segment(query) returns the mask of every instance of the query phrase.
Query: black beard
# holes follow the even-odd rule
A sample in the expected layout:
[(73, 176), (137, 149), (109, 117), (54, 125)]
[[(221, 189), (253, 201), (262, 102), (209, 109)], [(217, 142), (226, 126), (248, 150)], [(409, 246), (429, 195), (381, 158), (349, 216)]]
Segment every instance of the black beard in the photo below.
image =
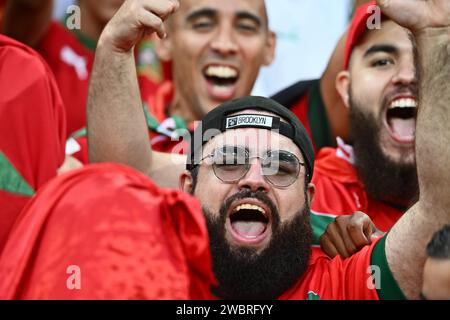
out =
[[(223, 299), (244, 300), (276, 299), (287, 290), (294, 285), (296, 280), (304, 273), (308, 266), (312, 236), (309, 205), (306, 203), (303, 210), (299, 211), (291, 221), (281, 224), (278, 212), (270, 199), (262, 192), (253, 192), (246, 190), (231, 197), (222, 205), (218, 217), (212, 215), (210, 211), (204, 209), (210, 239), (210, 243), (214, 272), (219, 284), (214, 290), (214, 294)], [(244, 198), (255, 198), (268, 205), (272, 213), (272, 238), (268, 246), (261, 252), (257, 253), (256, 249), (244, 247), (231, 247), (225, 237), (226, 212), (232, 202)]]
[(416, 164), (399, 163), (394, 161), (385, 155), (382, 150), (380, 145), (379, 136), (381, 130), (374, 116), (366, 114), (360, 110), (359, 106), (353, 99), (352, 95), (350, 95), (350, 126), (349, 130), (350, 140), (353, 145), (355, 157), (355, 167), (359, 176), (365, 187), (367, 193), (371, 198), (404, 210), (413, 204), (418, 200), (419, 189)]

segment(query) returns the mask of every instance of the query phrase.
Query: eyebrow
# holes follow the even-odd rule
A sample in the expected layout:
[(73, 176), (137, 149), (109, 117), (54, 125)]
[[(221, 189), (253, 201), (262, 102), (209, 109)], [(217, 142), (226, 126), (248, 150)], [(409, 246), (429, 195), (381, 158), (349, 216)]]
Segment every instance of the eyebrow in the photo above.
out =
[(262, 21), (260, 17), (248, 11), (239, 11), (238, 13), (237, 11), (236, 17), (239, 19), (247, 19), (251, 20), (258, 25), (259, 28), (262, 24)]
[(363, 57), (365, 58), (369, 56), (379, 52), (392, 53), (398, 53), (398, 48), (393, 45), (389, 44), (378, 44), (380, 45), (375, 45), (369, 48), (365, 53)]
[[(204, 17), (214, 18), (218, 15), (217, 10), (212, 8), (204, 8), (196, 10), (195, 10), (189, 14), (186, 18), (186, 21), (190, 22), (199, 18)], [(239, 11), (234, 15), (239, 19), (247, 19), (251, 20), (258, 25), (259, 28), (262, 24), (262, 21), (260, 17), (259, 17), (255, 14), (248, 11)]]
[(217, 10), (210, 8), (203, 8), (201, 9), (195, 10), (189, 14), (186, 18), (186, 22), (187, 20), (189, 22), (195, 20), (202, 17), (208, 17), (212, 18), (216, 16), (217, 16)]

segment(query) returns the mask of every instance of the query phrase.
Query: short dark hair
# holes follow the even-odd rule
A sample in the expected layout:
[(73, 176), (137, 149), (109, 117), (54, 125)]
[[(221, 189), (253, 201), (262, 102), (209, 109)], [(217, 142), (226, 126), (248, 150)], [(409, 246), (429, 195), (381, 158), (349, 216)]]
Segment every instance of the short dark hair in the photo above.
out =
[(192, 190), (191, 192), (193, 195), (196, 188), (198, 180), (199, 166), (195, 166), (189, 171), (191, 175), (192, 179)]
[(429, 257), (439, 259), (450, 259), (450, 223), (441, 229), (433, 235), (432, 239), (427, 246), (426, 250)]

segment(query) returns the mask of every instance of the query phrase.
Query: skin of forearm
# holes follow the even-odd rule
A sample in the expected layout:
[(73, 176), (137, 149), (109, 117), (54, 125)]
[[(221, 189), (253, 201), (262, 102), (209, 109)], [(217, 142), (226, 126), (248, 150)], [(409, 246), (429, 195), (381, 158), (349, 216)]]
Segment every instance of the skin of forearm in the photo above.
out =
[(51, 19), (53, 7), (53, 1), (51, 0), (34, 1), (28, 0), (16, 0), (12, 1), (8, 1), (6, 7), (2, 30), (5, 35), (20, 41), (32, 47), (37, 45), (47, 29), (49, 23)]
[(450, 29), (432, 29), (415, 36), (418, 52), (416, 59), (420, 87), (419, 110), (417, 122), (416, 143), (416, 159), (418, 171), (420, 190), (420, 200), (414, 207), (410, 209), (392, 229), (388, 236), (386, 246), (386, 255), (393, 274), (406, 296), (411, 299), (418, 299), (422, 282), (422, 274), (426, 256), (425, 248), (434, 233), (450, 221), (450, 161), (450, 132), (449, 128), (450, 114), (450, 87), (448, 83), (450, 79)]
[(418, 57), (418, 69), (420, 80), (420, 106), (418, 114), (416, 140), (416, 155), (422, 203), (431, 205), (438, 208), (450, 208), (450, 202), (450, 129), (450, 52), (450, 28), (430, 29), (419, 36), (416, 36), (417, 46), (420, 51)]
[(133, 51), (127, 52), (117, 52), (102, 35), (99, 42), (90, 83), (87, 108), (89, 153), (90, 161), (94, 163), (99, 162), (112, 162), (121, 163), (132, 167), (146, 174), (150, 171), (151, 157), (151, 149), (148, 135), (148, 131), (143, 110), (137, 78)]

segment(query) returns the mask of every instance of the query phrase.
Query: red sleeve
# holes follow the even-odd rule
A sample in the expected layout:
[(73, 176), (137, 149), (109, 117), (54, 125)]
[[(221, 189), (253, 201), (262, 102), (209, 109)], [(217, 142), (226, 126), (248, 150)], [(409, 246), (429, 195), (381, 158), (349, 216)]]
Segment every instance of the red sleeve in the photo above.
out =
[(0, 172), (0, 221), (0, 251), (10, 227), (15, 218), (30, 196), (45, 183), (56, 175), (57, 170), (64, 160), (65, 132), (65, 115), (62, 101), (53, 76), (48, 66), (38, 54), (26, 46), (4, 36), (0, 35)]
[(332, 259), (324, 256), (316, 259), (303, 276), (302, 276), (294, 287), (281, 297), (281, 299), (302, 300), (379, 300), (375, 285), (373, 286), (371, 270), (371, 254), (375, 246), (375, 242), (372, 246), (367, 246), (350, 258), (343, 260), (339, 257)]
[[(207, 231), (200, 205), (197, 200), (181, 192), (159, 189), (145, 176), (129, 168), (110, 164), (104, 164), (86, 167), (59, 177), (44, 187), (24, 211), (14, 229), (0, 261), (0, 299), (200, 299), (211, 298), (210, 287), (214, 282), (212, 271)], [(68, 288), (76, 272), (78, 268), (80, 290)]]

